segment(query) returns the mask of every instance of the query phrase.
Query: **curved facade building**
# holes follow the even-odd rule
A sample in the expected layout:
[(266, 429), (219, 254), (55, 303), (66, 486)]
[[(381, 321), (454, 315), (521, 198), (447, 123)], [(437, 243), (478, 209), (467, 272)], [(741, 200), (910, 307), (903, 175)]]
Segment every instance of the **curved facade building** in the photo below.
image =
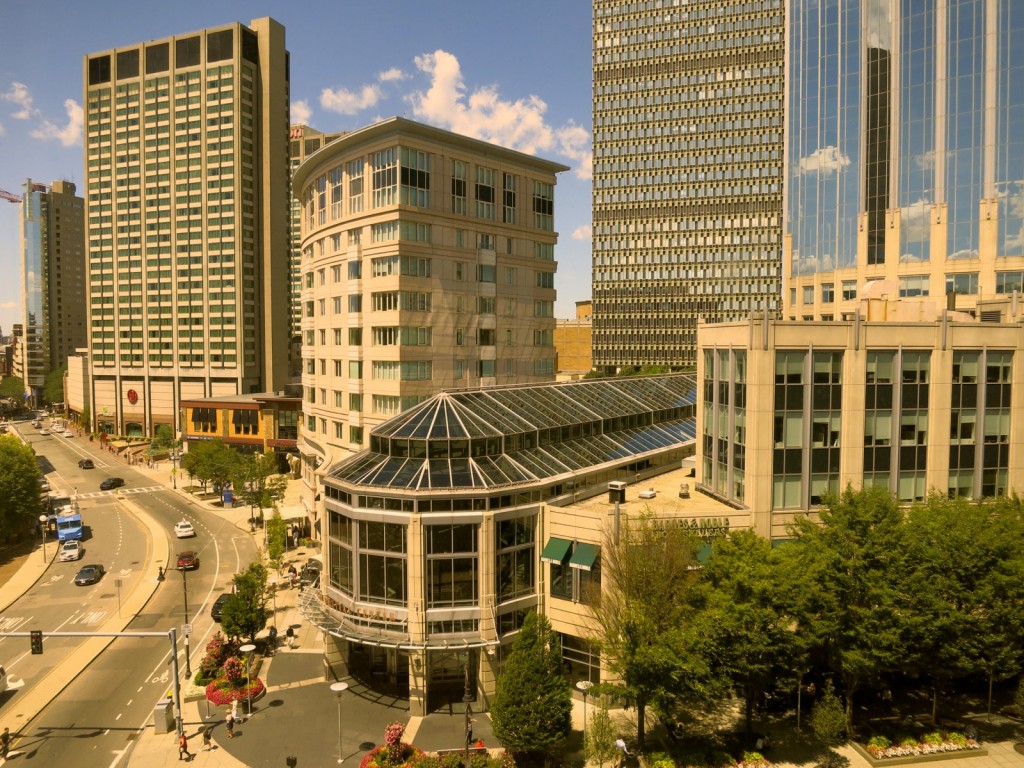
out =
[(959, 308), (973, 311), (980, 299), (1021, 291), (1024, 280), (1024, 134), (1018, 129), (1024, 116), (1024, 90), (1014, 85), (1024, 77), (1024, 7), (1009, 0), (967, 0), (953, 3), (904, 0), (862, 0), (822, 3), (799, 0), (788, 6), (787, 127), (785, 250), (789, 283), (783, 297), (785, 319), (838, 319), (852, 310), (867, 281), (882, 280), (887, 298), (932, 298), (941, 306), (952, 293)]
[(413, 715), (461, 699), (466, 673), (485, 702), (491, 693), (506, 652), (528, 611), (535, 610), (552, 616), (575, 674), (598, 683), (601, 659), (587, 641), (588, 595), (600, 585), (600, 550), (610, 507), (588, 511), (569, 504), (605, 493), (610, 481), (634, 481), (679, 468), (682, 458), (694, 455), (696, 386), (693, 376), (677, 375), (465, 390), (441, 393), (372, 431), (369, 449), (339, 464), (325, 477), (324, 572), (320, 592), (304, 592), (306, 616), (328, 635), (328, 662), (375, 686), (409, 698)]

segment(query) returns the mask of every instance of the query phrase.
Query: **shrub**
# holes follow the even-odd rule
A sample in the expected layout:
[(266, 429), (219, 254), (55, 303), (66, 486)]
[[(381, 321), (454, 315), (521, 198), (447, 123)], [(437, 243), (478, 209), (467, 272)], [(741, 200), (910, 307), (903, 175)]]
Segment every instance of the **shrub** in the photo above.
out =
[(238, 657), (232, 656), (224, 661), (223, 666), (224, 677), (232, 684), (237, 684), (244, 676), (245, 669), (244, 664)]
[(834, 691), (831, 680), (829, 680), (820, 700), (816, 702), (812, 710), (810, 719), (811, 727), (817, 738), (829, 746), (836, 746), (845, 742), (846, 720), (845, 714), (842, 704)]
[(885, 749), (891, 746), (891, 741), (883, 735), (877, 735), (870, 738), (866, 746), (880, 749)]
[(423, 755), (416, 763), (416, 768), (440, 768), (441, 762), (436, 756), (430, 755)]
[(930, 745), (939, 745), (944, 742), (943, 733), (936, 731), (924, 734), (921, 739), (921, 742)]
[(648, 760), (649, 765), (653, 768), (675, 768), (675, 762), (670, 755), (664, 752), (657, 752), (651, 754)]
[(900, 742), (900, 747), (911, 747), (909, 748), (917, 747), (919, 743), (917, 739), (910, 737), (904, 737)]
[(954, 732), (947, 734), (947, 741), (953, 743), (962, 748), (966, 748), (968, 744), (968, 740), (965, 734), (957, 732)]
[(768, 761), (760, 752), (754, 751), (745, 751), (743, 754), (743, 763), (747, 766), (767, 765)]
[(440, 758), (440, 768), (462, 768), (462, 756), (460, 752), (459, 754), (453, 753), (449, 753)]
[(212, 703), (219, 706), (228, 705), (235, 701), (243, 702), (250, 697), (256, 700), (264, 691), (264, 683), (258, 678), (253, 678), (248, 688), (244, 683), (239, 686), (224, 678), (209, 683), (206, 687), (206, 698)]

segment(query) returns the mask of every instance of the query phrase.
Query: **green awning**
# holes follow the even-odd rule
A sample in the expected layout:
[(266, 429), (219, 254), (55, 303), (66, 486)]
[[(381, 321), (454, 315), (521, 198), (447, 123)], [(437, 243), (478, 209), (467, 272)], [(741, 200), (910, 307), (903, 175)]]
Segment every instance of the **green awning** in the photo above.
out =
[(695, 556), (697, 561), (701, 566), (705, 565), (711, 556), (713, 551), (712, 543), (708, 542), (704, 542), (699, 548)]
[(541, 553), (541, 561), (553, 564), (561, 564), (565, 559), (571, 547), (571, 542), (567, 540), (551, 537)]
[(590, 571), (596, 561), (598, 550), (596, 546), (588, 543), (577, 543), (570, 562), (570, 567)]

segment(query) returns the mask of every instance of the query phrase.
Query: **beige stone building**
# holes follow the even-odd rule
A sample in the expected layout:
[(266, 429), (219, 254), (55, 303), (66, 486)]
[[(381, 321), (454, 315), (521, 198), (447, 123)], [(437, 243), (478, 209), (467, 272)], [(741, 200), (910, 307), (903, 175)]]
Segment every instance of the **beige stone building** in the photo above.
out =
[(975, 498), (1006, 494), (1024, 487), (1024, 443), (1015, 427), (1024, 415), (1024, 391), (1016, 382), (1024, 381), (1024, 305), (1016, 298), (980, 301), (976, 309), (985, 321), (921, 300), (898, 300), (883, 286), (869, 283), (861, 292), (876, 298), (862, 298), (843, 321), (814, 322), (752, 318), (747, 322), (701, 326), (698, 378), (702, 383), (698, 420), (701, 490), (750, 513), (755, 530), (774, 540), (787, 538), (786, 525), (797, 515), (813, 514), (825, 493), (871, 485), (886, 487), (905, 503), (922, 500), (930, 492)]
[(160, 423), (178, 428), (180, 400), (281, 389), (287, 381), (288, 312), (289, 208), (288, 129), (288, 59), (283, 26), (265, 17), (247, 27), (238, 23), (93, 54), (84, 57), (84, 102), (87, 244), (89, 267), (89, 340), (94, 428), (111, 434), (152, 435)]
[(311, 515), (320, 477), (334, 462), (366, 446), (372, 428), (445, 389), (554, 380), (555, 369), (554, 327), (555, 271), (554, 187), (565, 166), (401, 118), (391, 118), (337, 138), (312, 154), (293, 174), (294, 191), (302, 207), (302, 378), (305, 419), (300, 440)]
[(576, 317), (568, 320), (558, 320), (555, 328), (554, 341), (557, 357), (557, 375), (559, 380), (569, 380), (579, 378), (593, 370), (593, 357), (592, 353), (593, 343), (592, 307), (591, 301), (578, 301), (576, 305)]

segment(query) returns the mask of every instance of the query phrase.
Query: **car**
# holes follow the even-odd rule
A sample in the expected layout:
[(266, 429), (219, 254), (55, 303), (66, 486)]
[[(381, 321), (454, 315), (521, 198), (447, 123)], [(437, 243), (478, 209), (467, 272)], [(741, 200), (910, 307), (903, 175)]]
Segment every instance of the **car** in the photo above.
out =
[(110, 477), (105, 479), (101, 482), (99, 487), (101, 491), (112, 490), (124, 486), (125, 482), (122, 478), (116, 477)]
[(51, 434), (50, 430), (46, 428), (44, 428), (40, 430), (40, 435), (43, 436), (47, 436)]
[(71, 430), (67, 429), (66, 429), (61, 433), (63, 437), (67, 438), (71, 438), (75, 435), (74, 434)]
[(75, 584), (81, 586), (93, 584), (97, 583), (104, 576), (104, 569), (102, 565), (96, 564), (90, 564), (82, 567), (79, 571), (74, 580)]
[(85, 552), (78, 540), (70, 540), (63, 543), (60, 550), (58, 559), (62, 562), (69, 561), (76, 561), (80, 559)]
[(49, 483), (46, 477), (40, 477), (40, 487), (42, 491), (49, 491), (50, 487)]
[(233, 593), (222, 593), (212, 605), (210, 614), (212, 619), (216, 622), (220, 622), (222, 618), (223, 609), (226, 604), (233, 597)]
[(311, 586), (316, 587), (319, 583), (323, 566), (321, 561), (314, 559), (309, 559), (303, 566), (298, 577), (300, 587)]
[(87, 458), (83, 458), (78, 461), (78, 467), (82, 469), (93, 469), (95, 466), (92, 460)]
[(199, 558), (197, 553), (193, 551), (186, 551), (178, 554), (177, 559), (177, 570), (196, 570), (199, 566)]
[(31, 425), (33, 428), (40, 429), (42, 425), (41, 423), (38, 419), (33, 421)]
[(186, 538), (195, 536), (196, 534), (194, 527), (188, 520), (183, 520), (175, 524), (174, 529), (175, 535), (179, 538)]

